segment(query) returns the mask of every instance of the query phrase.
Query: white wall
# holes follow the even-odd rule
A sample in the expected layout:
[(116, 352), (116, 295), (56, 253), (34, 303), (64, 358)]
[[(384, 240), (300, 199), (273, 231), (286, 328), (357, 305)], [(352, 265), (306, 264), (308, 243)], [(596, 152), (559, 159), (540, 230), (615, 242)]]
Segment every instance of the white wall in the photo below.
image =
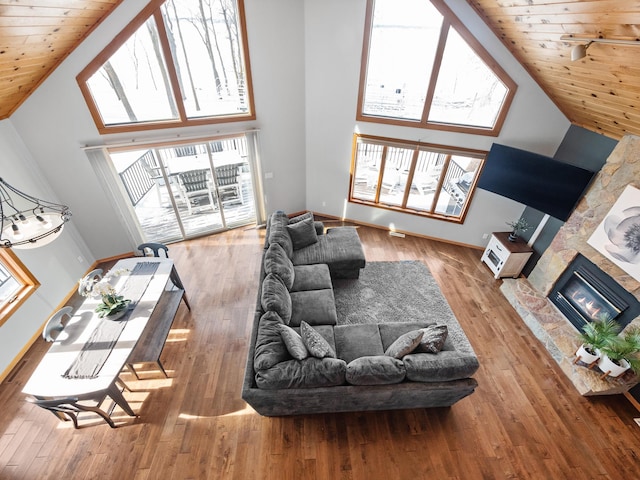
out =
[[(5, 370), (55, 309), (86, 271), (93, 260), (89, 251), (71, 222), (63, 228), (61, 236), (54, 242), (38, 249), (26, 250), (14, 249), (14, 252), (26, 267), (36, 278), (41, 285), (36, 291), (0, 328), (0, 374)], [(2, 120), (0, 124), (0, 169), (2, 178), (12, 186), (26, 193), (43, 199), (57, 202), (61, 200), (49, 187), (37, 165), (14, 128), (10, 120)]]
[(356, 204), (347, 204), (352, 138), (354, 132), (439, 144), (489, 150), (492, 143), (497, 142), (551, 156), (555, 152), (570, 124), (480, 19), (466, 2), (452, 0), (447, 2), (461, 20), (518, 85), (516, 96), (499, 138), (376, 124), (355, 121), (366, 0), (305, 0), (306, 77), (307, 187), (307, 209), (383, 226), (393, 225), (396, 229), (483, 247), (487, 243), (482, 237), (485, 232), (509, 230), (505, 222), (519, 217), (525, 206), (483, 190), (477, 190), (463, 225), (429, 219)]
[[(465, 2), (449, 1), (452, 7), (520, 87), (502, 133), (498, 138), (377, 125), (368, 123), (355, 124), (355, 113), (366, 0), (245, 0), (257, 121), (226, 125), (168, 130), (137, 135), (137, 140), (213, 134), (259, 127), (263, 170), (274, 176), (264, 181), (268, 212), (277, 209), (293, 212), (308, 209), (380, 225), (394, 224), (399, 229), (474, 245), (484, 244), (481, 233), (505, 229), (505, 221), (518, 217), (524, 206), (483, 191), (477, 193), (464, 225), (440, 222), (374, 208), (346, 204), (352, 135), (356, 128), (365, 133), (486, 149), (495, 141), (552, 156), (570, 123), (562, 116)], [(69, 56), (8, 121), (0, 122), (0, 167), (5, 178), (28, 191), (48, 193), (70, 207), (74, 215), (62, 238), (46, 247), (19, 255), (43, 286), (0, 330), (0, 372), (9, 364), (94, 260), (132, 251), (124, 227), (89, 164), (82, 146), (135, 140), (129, 135), (99, 136), (74, 77), (132, 20), (146, 2), (138, 0), (126, 0)], [(78, 263), (78, 255), (86, 260)]]
[(249, 46), (258, 121), (184, 129), (172, 129), (132, 136), (128, 134), (100, 136), (93, 122), (75, 79), (77, 75), (135, 16), (146, 3), (139, 0), (126, 0), (60, 66), (10, 119), (54, 189), (71, 208), (74, 214), (73, 220), (96, 258), (105, 258), (132, 250), (116, 211), (102, 189), (83, 151), (82, 146), (145, 139), (214, 134), (256, 127), (260, 129), (261, 157), (264, 171), (272, 173), (274, 178), (265, 180), (267, 210), (300, 211), (305, 207), (304, 94), (304, 38), (303, 3), (295, 0), (246, 0)]
[[(56, 199), (70, 206), (73, 216), (62, 237), (46, 247), (18, 255), (43, 285), (0, 330), (0, 372), (4, 371), (95, 260), (130, 252), (131, 246), (118, 214), (103, 191), (83, 151), (82, 146), (146, 139), (213, 134), (258, 127), (263, 169), (274, 177), (265, 181), (267, 210), (301, 211), (305, 208), (304, 67), (304, 4), (296, 0), (245, 0), (256, 107), (258, 121), (187, 129), (175, 129), (133, 136), (120, 134), (103, 137), (99, 135), (75, 80), (76, 75), (130, 22), (146, 3), (140, 0), (125, 0), (116, 11), (95, 30), (30, 97), (9, 120), (0, 123), (0, 169), (6, 180), (31, 193), (43, 193), (42, 197)], [(82, 256), (85, 261), (78, 263), (77, 256)], [(45, 189), (56, 194), (46, 196)]]

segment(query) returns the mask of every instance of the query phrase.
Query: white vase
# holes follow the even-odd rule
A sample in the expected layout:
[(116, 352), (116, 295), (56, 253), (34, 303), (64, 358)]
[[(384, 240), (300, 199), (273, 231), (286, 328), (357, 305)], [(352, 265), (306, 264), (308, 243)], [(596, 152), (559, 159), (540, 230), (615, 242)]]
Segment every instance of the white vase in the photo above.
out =
[(612, 361), (606, 354), (602, 354), (602, 355), (598, 361), (598, 366), (601, 371), (606, 374), (612, 377), (618, 377), (628, 370), (630, 367), (627, 361), (623, 359), (619, 361), (620, 365)]
[(599, 360), (600, 357), (597, 350), (595, 354), (590, 353), (586, 348), (584, 344), (582, 344), (575, 353), (576, 357), (576, 362), (580, 361), (590, 366), (591, 367), (595, 362)]

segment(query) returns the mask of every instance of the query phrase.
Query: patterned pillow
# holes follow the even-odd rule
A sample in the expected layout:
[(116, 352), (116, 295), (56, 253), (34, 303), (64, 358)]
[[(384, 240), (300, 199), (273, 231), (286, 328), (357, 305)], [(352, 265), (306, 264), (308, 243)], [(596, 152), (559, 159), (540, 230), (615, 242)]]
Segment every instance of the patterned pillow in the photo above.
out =
[(308, 246), (314, 244), (318, 241), (313, 218), (308, 218), (292, 224), (287, 225), (286, 228), (291, 238), (293, 246), (293, 250), (298, 250)]
[(298, 333), (290, 327), (283, 324), (277, 324), (277, 327), (280, 331), (281, 336), (290, 355), (297, 360), (302, 360), (308, 357), (308, 352), (304, 344), (302, 339)]
[(419, 344), (423, 336), (423, 330), (416, 330), (409, 332), (402, 335), (395, 341), (391, 344), (385, 353), (388, 356), (399, 359), (412, 352)]
[(325, 339), (324, 337), (313, 328), (305, 321), (301, 321), (300, 328), (302, 340), (306, 348), (311, 355), (318, 358), (322, 358), (326, 357), (335, 358), (336, 355), (329, 343)]
[(431, 325), (421, 330), (424, 332), (421, 340), (415, 351), (417, 353), (429, 353), (436, 354), (442, 349), (448, 334), (448, 329), (446, 325)]

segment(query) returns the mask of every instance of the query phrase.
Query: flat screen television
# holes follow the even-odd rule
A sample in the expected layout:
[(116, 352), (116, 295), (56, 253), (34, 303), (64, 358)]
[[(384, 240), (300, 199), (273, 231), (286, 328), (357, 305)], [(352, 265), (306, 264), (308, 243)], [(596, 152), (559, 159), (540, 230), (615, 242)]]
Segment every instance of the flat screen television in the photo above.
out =
[(595, 172), (566, 163), (535, 153), (494, 143), (490, 150), (477, 185), (480, 188), (506, 197), (550, 215), (563, 221), (567, 220), (593, 177)]

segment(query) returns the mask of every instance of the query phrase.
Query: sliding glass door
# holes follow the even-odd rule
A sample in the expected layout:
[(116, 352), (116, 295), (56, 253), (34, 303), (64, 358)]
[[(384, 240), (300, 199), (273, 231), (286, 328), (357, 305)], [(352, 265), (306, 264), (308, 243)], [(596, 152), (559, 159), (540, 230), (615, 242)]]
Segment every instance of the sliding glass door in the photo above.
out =
[(111, 149), (109, 153), (131, 211), (135, 217), (144, 241), (152, 241), (166, 243), (199, 236), (256, 222), (255, 181), (256, 162), (247, 145), (247, 138), (242, 135), (189, 143), (152, 145), (144, 148), (130, 149)]

